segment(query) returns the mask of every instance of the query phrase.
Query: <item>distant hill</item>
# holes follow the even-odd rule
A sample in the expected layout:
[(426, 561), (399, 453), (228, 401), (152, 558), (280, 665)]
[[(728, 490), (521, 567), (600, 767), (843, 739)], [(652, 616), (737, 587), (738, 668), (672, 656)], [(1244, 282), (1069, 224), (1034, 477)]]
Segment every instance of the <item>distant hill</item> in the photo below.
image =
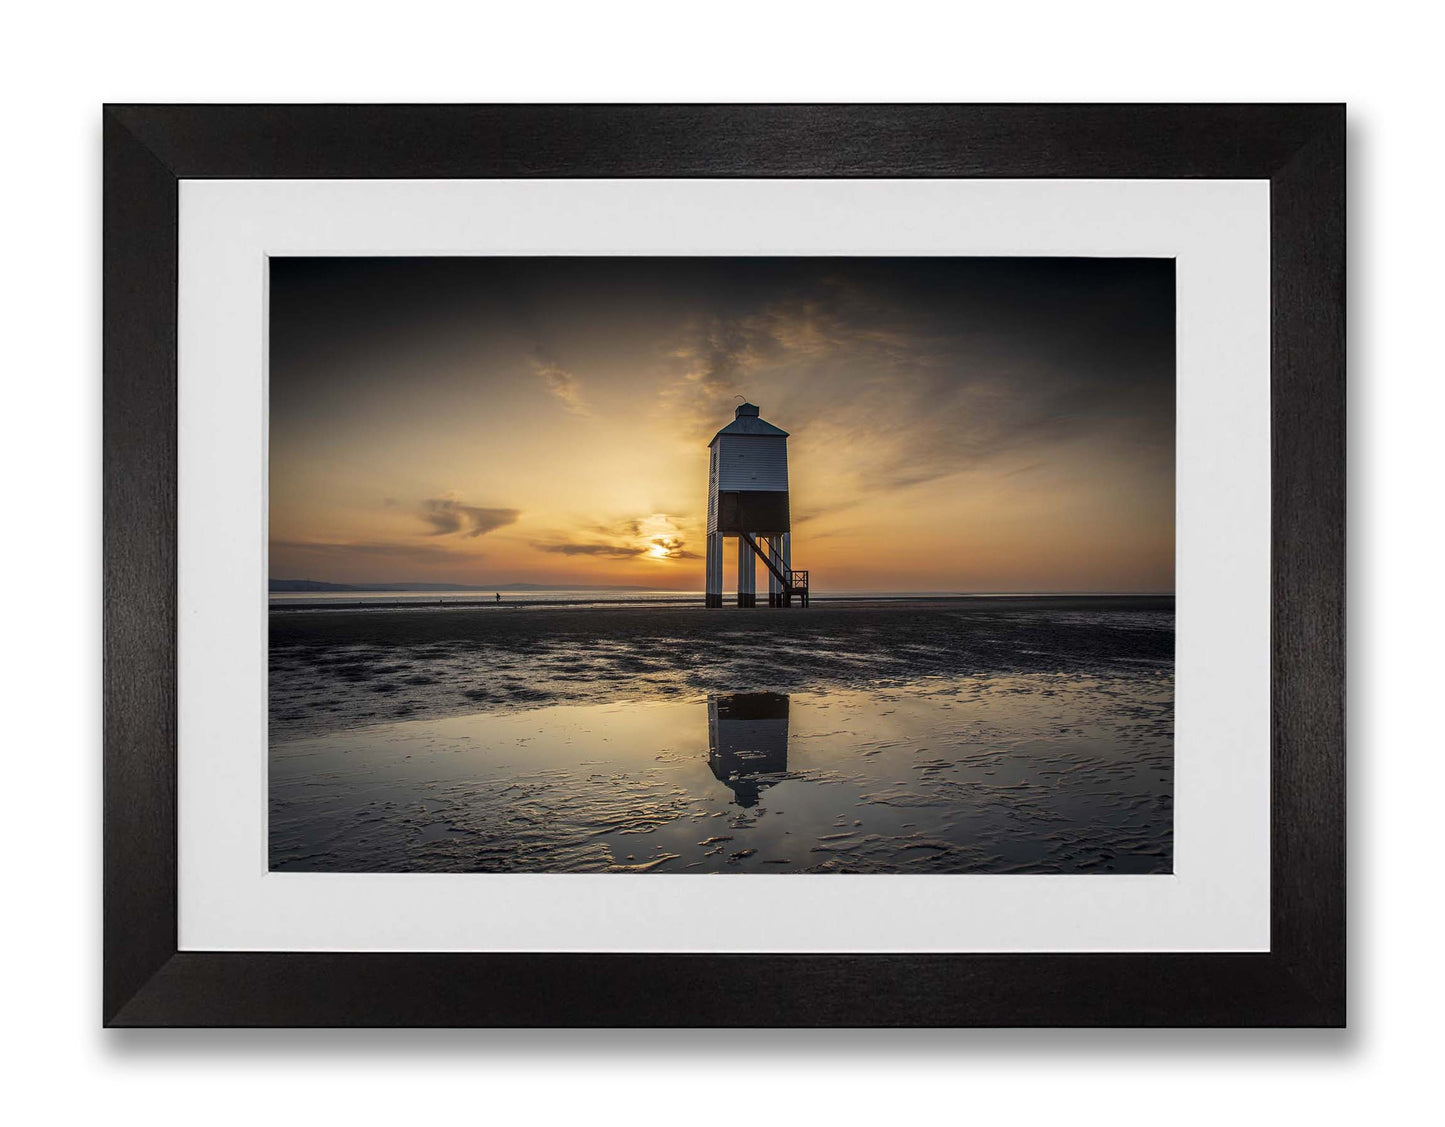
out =
[(483, 585), (428, 583), (382, 583), (348, 584), (302, 579), (270, 579), (269, 591), (273, 593), (348, 592), (393, 592), (482, 591), (492, 592), (503, 591), (638, 591), (655, 589), (641, 585), (549, 585), (518, 583)]
[(302, 579), (270, 579), (268, 586), (270, 592), (313, 592), (346, 591), (359, 589), (349, 585)]

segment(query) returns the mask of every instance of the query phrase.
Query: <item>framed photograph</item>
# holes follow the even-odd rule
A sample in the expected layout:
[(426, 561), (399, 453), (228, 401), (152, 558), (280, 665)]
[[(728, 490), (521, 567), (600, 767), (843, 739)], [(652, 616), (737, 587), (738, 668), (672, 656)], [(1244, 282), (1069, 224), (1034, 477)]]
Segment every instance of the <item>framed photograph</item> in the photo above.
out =
[(1343, 1025), (1344, 112), (1335, 105), (923, 106), (142, 106), (105, 108), (105, 1024), (119, 1026)]

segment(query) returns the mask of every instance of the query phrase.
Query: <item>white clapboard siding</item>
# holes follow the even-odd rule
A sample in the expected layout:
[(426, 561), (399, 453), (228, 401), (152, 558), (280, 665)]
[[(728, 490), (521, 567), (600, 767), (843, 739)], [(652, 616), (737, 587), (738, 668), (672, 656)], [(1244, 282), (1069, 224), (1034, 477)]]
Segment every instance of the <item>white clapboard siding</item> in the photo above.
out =
[[(719, 491), (751, 491), (784, 492), (788, 490), (786, 438), (780, 436), (731, 435), (720, 434), (713, 449), (718, 462), (717, 485), (710, 491), (714, 496)], [(716, 500), (710, 500), (710, 527), (715, 527), (715, 517), (711, 510)]]

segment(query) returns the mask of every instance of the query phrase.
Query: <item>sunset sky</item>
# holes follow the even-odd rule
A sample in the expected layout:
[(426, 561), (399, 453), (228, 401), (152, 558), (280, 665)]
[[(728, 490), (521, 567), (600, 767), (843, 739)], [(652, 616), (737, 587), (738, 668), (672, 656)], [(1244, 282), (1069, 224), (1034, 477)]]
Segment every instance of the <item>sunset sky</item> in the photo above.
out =
[(1174, 262), (1157, 259), (758, 258), (274, 258), (271, 263), (270, 574), (274, 578), (398, 583), (635, 585), (701, 591), (710, 437), (732, 419), (739, 394), (760, 406), (762, 418), (788, 431), (794, 567), (811, 569), (814, 590), (1170, 592), (1174, 584)]

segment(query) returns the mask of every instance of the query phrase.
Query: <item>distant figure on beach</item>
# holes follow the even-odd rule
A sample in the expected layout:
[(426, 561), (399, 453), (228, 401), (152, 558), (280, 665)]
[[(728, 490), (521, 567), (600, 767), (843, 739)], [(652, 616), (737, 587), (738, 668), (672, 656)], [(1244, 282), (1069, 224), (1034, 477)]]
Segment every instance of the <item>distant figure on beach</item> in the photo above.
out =
[(495, 596), (495, 602), (500, 603), (502, 598), (499, 592)]

